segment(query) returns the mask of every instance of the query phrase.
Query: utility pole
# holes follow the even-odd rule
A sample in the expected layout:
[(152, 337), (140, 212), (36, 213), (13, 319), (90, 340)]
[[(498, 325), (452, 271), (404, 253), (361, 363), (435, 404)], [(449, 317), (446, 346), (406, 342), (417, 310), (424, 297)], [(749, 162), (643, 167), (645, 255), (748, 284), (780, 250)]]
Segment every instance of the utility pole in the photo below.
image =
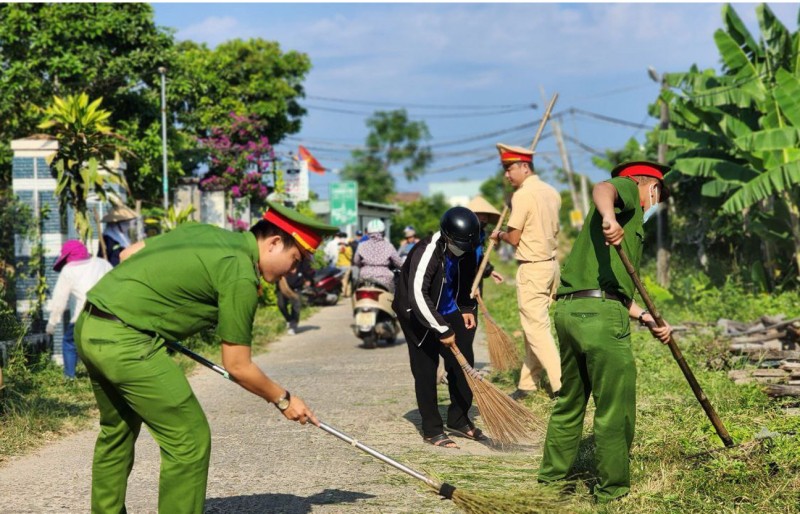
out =
[[(670, 252), (666, 245), (669, 211), (667, 202), (661, 202), (657, 208), (656, 217), (657, 243), (657, 283), (663, 287), (668, 287), (670, 280), (669, 274), (670, 256)], [(669, 109), (667, 103), (659, 97), (660, 113), (659, 131), (666, 131), (669, 127)], [(661, 93), (669, 89), (665, 76), (663, 74), (659, 75), (653, 67), (648, 67), (648, 76), (654, 81), (661, 84)], [(660, 142), (658, 146), (658, 162), (663, 165), (667, 165), (667, 152), (668, 148), (666, 143)]]
[[(577, 210), (580, 209), (577, 195), (572, 176), (572, 170), (565, 147), (561, 131), (560, 123), (558, 120), (551, 118), (551, 123), (563, 164), (563, 168), (567, 176), (567, 183), (573, 204), (573, 210)], [(540, 92), (543, 100), (546, 104), (547, 100), (543, 86), (540, 85)], [(587, 209), (582, 211), (585, 217), (586, 212), (588, 212), (588, 200), (587, 203)]]
[[(573, 209), (580, 209), (581, 205), (579, 202), (577, 192), (574, 185), (573, 178), (573, 174), (571, 166), (564, 142), (560, 124), (557, 120), (552, 120), (552, 125), (557, 144), (562, 161), (563, 168), (567, 176), (567, 181), (573, 204)], [(585, 217), (586, 212), (585, 210), (581, 209)]]
[(165, 88), (166, 81), (165, 77), (167, 69), (164, 66), (157, 68), (161, 76), (161, 108), (162, 130), (162, 143), (163, 165), (162, 183), (163, 191), (163, 202), (164, 214), (166, 217), (169, 206), (168, 195), (168, 176), (167, 163), (168, 159), (167, 152), (167, 136), (166, 113)]

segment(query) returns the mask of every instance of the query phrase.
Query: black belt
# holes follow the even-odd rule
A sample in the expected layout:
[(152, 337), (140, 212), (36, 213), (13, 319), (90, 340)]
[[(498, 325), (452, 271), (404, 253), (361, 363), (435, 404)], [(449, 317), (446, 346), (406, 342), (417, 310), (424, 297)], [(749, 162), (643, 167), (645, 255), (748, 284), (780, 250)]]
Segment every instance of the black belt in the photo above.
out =
[(600, 298), (618, 301), (628, 306), (628, 300), (626, 297), (611, 293), (598, 289), (594, 289), (592, 290), (583, 290), (565, 294), (559, 295), (558, 294), (557, 299), (565, 299), (570, 300), (574, 298)]
[(98, 308), (98, 307), (87, 301), (85, 305), (83, 310), (91, 316), (116, 322), (124, 324), (122, 320), (114, 315), (106, 312)]
[(521, 260), (517, 260), (518, 265), (520, 265), (530, 263), (537, 263), (554, 261), (556, 257), (550, 257), (552, 258), (536, 261)]

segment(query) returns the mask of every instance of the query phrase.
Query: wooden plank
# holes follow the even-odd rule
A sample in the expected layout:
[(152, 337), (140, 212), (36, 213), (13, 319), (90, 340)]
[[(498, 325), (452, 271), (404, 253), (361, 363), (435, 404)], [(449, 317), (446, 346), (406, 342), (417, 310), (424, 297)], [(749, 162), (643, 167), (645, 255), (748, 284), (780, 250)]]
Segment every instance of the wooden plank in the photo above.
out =
[(793, 396), (800, 397), (800, 385), (776, 385), (769, 385), (766, 389), (766, 393), (770, 396), (774, 397), (785, 396)]
[(752, 371), (752, 376), (759, 377), (787, 377), (790, 375), (785, 370), (779, 369), (756, 369)]
[(800, 360), (792, 359), (785, 359), (780, 362), (779, 367), (782, 369), (791, 371), (794, 370), (800, 370)]
[(740, 344), (763, 343), (781, 339), (787, 337), (787, 332), (785, 331), (780, 332), (776, 331), (771, 331), (764, 334), (754, 336), (744, 337), (735, 337), (730, 340), (734, 344)]
[(768, 351), (751, 350), (747, 351), (742, 351), (741, 353), (748, 356), (749, 360), (756, 362), (763, 360), (800, 359), (800, 351), (794, 350), (788, 350), (776, 351), (772, 350)]

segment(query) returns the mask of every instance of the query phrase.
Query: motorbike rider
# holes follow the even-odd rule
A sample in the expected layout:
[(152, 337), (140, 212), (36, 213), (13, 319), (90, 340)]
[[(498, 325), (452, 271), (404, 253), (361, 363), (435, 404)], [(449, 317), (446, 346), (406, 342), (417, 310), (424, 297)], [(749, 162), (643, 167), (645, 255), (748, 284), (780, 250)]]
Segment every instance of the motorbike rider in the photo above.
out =
[(453, 207), (444, 213), (440, 221), (440, 230), (416, 244), (402, 267), (393, 304), (408, 345), (411, 369), (414, 377), (416, 397), (421, 418), (423, 439), (432, 445), (449, 448), (458, 447), (445, 433), (438, 407), (436, 384), (436, 372), (440, 355), (444, 358), (445, 366), (449, 376), (448, 386), (451, 403), (448, 409), (447, 427), (455, 434), (475, 440), (487, 439), (468, 417), (473, 397), (465, 376), (449, 347), (455, 345), (470, 364), (474, 365), (473, 341), (476, 329), (476, 300), (470, 297), (470, 287), (478, 267), (476, 252), (479, 242), (480, 225), (477, 216), (466, 207)]
[(359, 244), (353, 260), (353, 265), (359, 268), (359, 281), (369, 280), (378, 284), (390, 292), (394, 293), (394, 274), (391, 267), (399, 268), (403, 263), (392, 243), (384, 238), (385, 224), (381, 219), (374, 219), (369, 222), (366, 229), (368, 239)]

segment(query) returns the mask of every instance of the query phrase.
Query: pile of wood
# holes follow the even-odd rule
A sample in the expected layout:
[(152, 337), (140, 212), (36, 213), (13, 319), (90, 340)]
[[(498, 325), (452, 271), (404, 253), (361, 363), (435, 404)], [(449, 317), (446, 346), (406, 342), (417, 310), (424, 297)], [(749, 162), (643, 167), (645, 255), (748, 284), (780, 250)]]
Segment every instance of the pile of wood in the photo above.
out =
[(771, 396), (793, 396), (800, 397), (800, 318), (786, 319), (782, 316), (762, 316), (758, 321), (749, 324), (722, 319), (716, 325), (722, 329), (722, 333), (730, 338), (729, 352), (746, 357), (749, 361), (755, 364), (756, 368), (729, 371), (729, 377), (736, 383), (760, 383), (766, 385), (766, 393)]

